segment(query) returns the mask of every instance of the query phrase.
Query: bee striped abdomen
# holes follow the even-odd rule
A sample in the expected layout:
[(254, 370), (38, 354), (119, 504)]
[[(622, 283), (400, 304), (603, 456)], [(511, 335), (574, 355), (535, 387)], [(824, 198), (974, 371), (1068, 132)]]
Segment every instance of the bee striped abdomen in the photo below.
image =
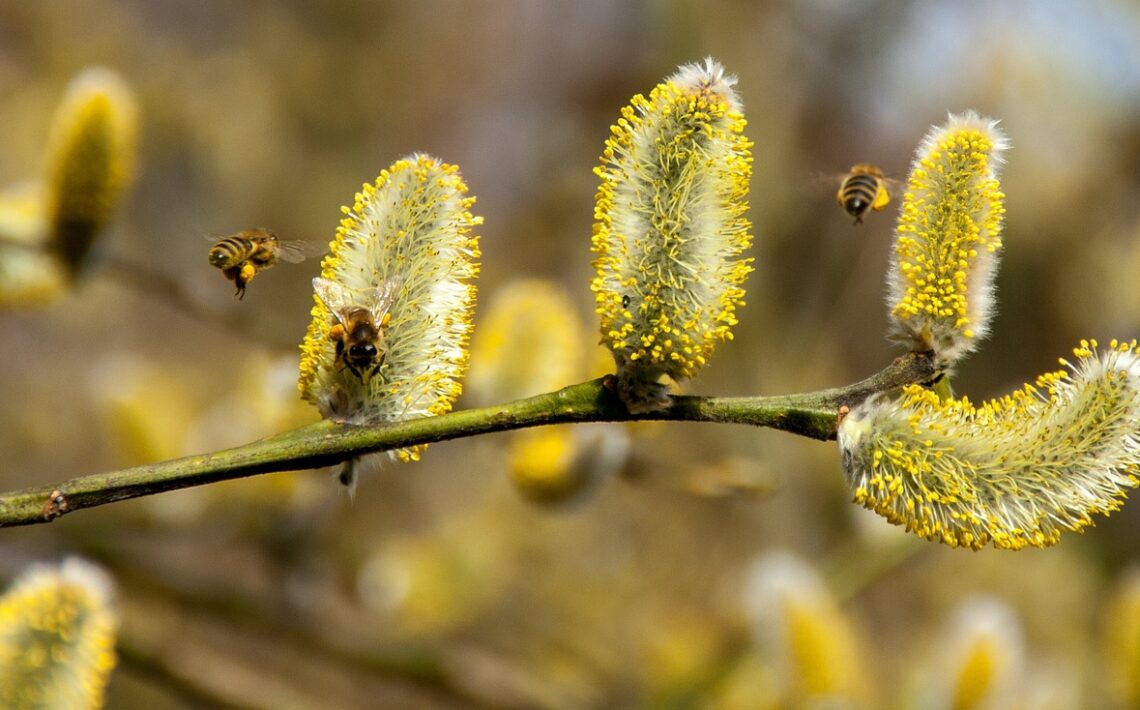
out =
[(878, 180), (867, 175), (860, 175), (849, 179), (844, 183), (843, 197), (844, 205), (847, 210), (853, 212), (864, 210), (872, 204), (878, 193), (879, 187)]
[(881, 210), (889, 203), (890, 197), (885, 184), (885, 177), (880, 169), (871, 164), (860, 164), (853, 167), (841, 184), (837, 194), (837, 200), (844, 208), (847, 213), (853, 217), (856, 224), (861, 223), (863, 215), (870, 209)]
[(225, 269), (237, 266), (247, 259), (256, 247), (252, 241), (243, 237), (235, 236), (217, 241), (209, 253), (209, 263), (218, 268)]

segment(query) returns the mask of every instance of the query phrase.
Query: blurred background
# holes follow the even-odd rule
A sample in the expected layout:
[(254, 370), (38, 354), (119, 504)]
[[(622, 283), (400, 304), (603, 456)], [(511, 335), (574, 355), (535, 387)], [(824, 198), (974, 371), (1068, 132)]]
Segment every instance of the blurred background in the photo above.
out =
[[(72, 76), (93, 64), (113, 68), (138, 95), (140, 130), (138, 174), (77, 283), (57, 301), (0, 312), (0, 488), (5, 490), (240, 444), (317, 418), (295, 395), (297, 348), (307, 323), (318, 259), (278, 266), (254, 280), (243, 301), (206, 258), (207, 237), (265, 225), (284, 238), (327, 243), (353, 193), (398, 157), (422, 150), (459, 165), (484, 219), (472, 385), (458, 407), (501, 401), (605, 373), (596, 351), (589, 246), (598, 154), (621, 107), (684, 64), (712, 54), (738, 77), (756, 155), (751, 198), (756, 260), (738, 330), (687, 392), (711, 395), (781, 394), (843, 385), (875, 372), (899, 353), (885, 339), (884, 285), (894, 206), (855, 227), (833, 198), (838, 179), (852, 163), (873, 162), (900, 180), (927, 127), (967, 108), (999, 119), (1012, 144), (1002, 180), (1008, 215), (993, 337), (962, 365), (954, 386), (975, 401), (1004, 393), (1052, 368), (1083, 337), (1137, 337), (1140, 304), (1140, 9), (1130, 0), (905, 3), (895, 0), (556, 2), (261, 2), (104, 0), (0, 3), (0, 185), (39, 177), (51, 118)], [(834, 444), (733, 426), (663, 424), (550, 434), (543, 440), (497, 435), (433, 445), (419, 464), (378, 466), (349, 500), (330, 470), (270, 475), (83, 511), (49, 525), (0, 531), (0, 577), (11, 580), (30, 562), (78, 554), (106, 568), (119, 590), (119, 661), (107, 694), (109, 707), (950, 707), (1011, 707), (996, 698), (1018, 697), (1023, 707), (1129, 706), (1140, 678), (1113, 643), (1140, 648), (1140, 632), (1121, 635), (1137, 585), (1126, 583), (1140, 556), (1140, 505), (1134, 504), (1050, 550), (968, 552), (917, 541), (849, 502)], [(993, 633), (978, 694), (954, 692), (953, 657), (979, 606)], [(530, 304), (534, 324), (558, 335), (480, 351), (480, 339), (518, 319), (491, 317)], [(771, 613), (784, 599), (815, 600), (817, 635)], [(105, 267), (130, 258), (132, 275)], [(835, 677), (800, 677), (826, 666)]]

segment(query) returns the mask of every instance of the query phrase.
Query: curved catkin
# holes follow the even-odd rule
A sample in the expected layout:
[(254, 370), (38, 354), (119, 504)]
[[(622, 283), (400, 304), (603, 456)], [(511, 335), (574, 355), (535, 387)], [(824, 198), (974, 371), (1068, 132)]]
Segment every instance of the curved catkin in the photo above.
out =
[(119, 621), (113, 606), (111, 581), (101, 569), (77, 559), (69, 559), (57, 567), (35, 566), (20, 576), (14, 585), (0, 600), (0, 708), (102, 708), (105, 687), (116, 662), (114, 646)]
[(73, 80), (53, 120), (47, 155), (46, 182), (47, 214), (50, 243), (72, 275), (80, 269), (99, 231), (106, 225), (111, 213), (135, 172), (138, 126), (137, 107), (133, 92), (117, 74), (106, 68), (93, 68), (84, 71)]
[[(474, 202), (456, 167), (422, 154), (415, 154), (394, 163), (371, 184), (366, 184), (344, 216), (322, 264), (321, 278), (338, 285), (348, 302), (363, 306), (375, 290), (389, 288), (392, 296), (383, 330), (382, 358), (373, 371), (355, 371), (337, 358), (337, 347), (329, 335), (338, 319), (322, 299), (314, 296), (313, 317), (301, 347), (299, 387), (303, 398), (317, 405), (324, 418), (364, 425), (447, 413), (461, 390), (460, 379), (467, 364), (475, 294), (473, 280), (478, 272), (478, 237), (471, 232), (482, 220), (469, 212)], [(393, 456), (405, 461), (417, 459), (423, 446), (393, 452)]]
[(1116, 511), (1129, 489), (1136, 486), (1140, 460), (1140, 358), (1135, 341), (1123, 345), (1113, 341), (1101, 352), (1094, 341), (1083, 341), (1069, 369), (1046, 374), (1012, 394), (976, 407), (967, 400), (941, 400), (931, 391), (915, 385), (906, 389), (900, 401), (876, 397), (855, 408), (843, 420), (837, 433), (845, 472), (857, 502), (924, 538), (977, 549), (989, 544), (999, 548), (1043, 547), (1055, 544), (1064, 531), (1080, 531), (1094, 523), (1092, 516)]
[(902, 202), (888, 279), (888, 298), (893, 336), (916, 352), (934, 352), (940, 367), (949, 367), (972, 350), (988, 332), (994, 304), (993, 285), (1000, 249), (1004, 198), (997, 177), (1008, 142), (994, 121), (969, 112), (950, 116), (946, 124), (932, 128), (917, 149)]
[(703, 366), (719, 341), (731, 339), (737, 308), (743, 305), (743, 284), (752, 260), (741, 256), (751, 243), (750, 222), (745, 218), (751, 166), (750, 142), (742, 135), (745, 123), (742, 106), (734, 89), (735, 77), (725, 75), (722, 67), (712, 59), (682, 67), (646, 97), (636, 95), (612, 129), (601, 159), (593, 239), (596, 275), (592, 282), (603, 342), (613, 353), (617, 367), (618, 390), (630, 411), (650, 411), (670, 404), (660, 377), (682, 380), (693, 376)]

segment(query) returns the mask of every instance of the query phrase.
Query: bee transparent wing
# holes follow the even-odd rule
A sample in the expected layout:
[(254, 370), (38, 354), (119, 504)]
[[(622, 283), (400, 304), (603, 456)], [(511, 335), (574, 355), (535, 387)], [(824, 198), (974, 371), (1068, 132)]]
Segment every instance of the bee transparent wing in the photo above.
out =
[(387, 280), (380, 290), (383, 291), (378, 298), (376, 307), (374, 313), (379, 311), (382, 318), (390, 310), (396, 299), (397, 293), (402, 284), (402, 280), (397, 277)]
[(314, 277), (313, 282), (314, 293), (334, 315), (342, 325), (346, 325), (341, 311), (347, 306), (352, 305), (349, 300), (347, 291), (339, 283), (320, 277)]
[(814, 171), (801, 178), (798, 188), (805, 194), (810, 194), (813, 200), (821, 194), (832, 194), (842, 204), (841, 197), (845, 181), (849, 177), (849, 173), (841, 172), (830, 172)]
[(905, 176), (903, 178), (885, 177), (883, 178), (884, 188), (890, 195), (891, 199), (893, 199), (897, 196), (901, 196), (905, 191), (907, 180)]
[(322, 246), (311, 242), (300, 240), (278, 240), (277, 251), (277, 257), (282, 260), (292, 263), (298, 263), (303, 261), (310, 256), (315, 256), (323, 253), (324, 249)]
[(366, 292), (361, 305), (369, 309), (377, 323), (381, 323), (395, 301), (396, 295), (402, 280), (394, 278), (386, 281), (381, 285)]

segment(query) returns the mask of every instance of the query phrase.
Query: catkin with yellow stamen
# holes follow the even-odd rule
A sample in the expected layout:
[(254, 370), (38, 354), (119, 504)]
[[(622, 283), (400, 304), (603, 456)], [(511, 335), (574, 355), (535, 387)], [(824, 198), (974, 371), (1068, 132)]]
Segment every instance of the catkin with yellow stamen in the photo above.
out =
[(111, 582), (102, 570), (76, 559), (68, 559), (59, 567), (36, 566), (25, 572), (0, 600), (0, 708), (102, 708), (104, 691), (116, 660), (114, 648), (119, 618), (113, 608)]
[(893, 336), (915, 352), (933, 352), (940, 367), (948, 367), (973, 350), (988, 331), (994, 303), (993, 283), (1001, 247), (1003, 198), (997, 176), (1008, 143), (994, 121), (969, 112), (951, 116), (945, 125), (932, 128), (917, 149), (903, 197), (888, 280)]
[(80, 269), (98, 234), (103, 228), (134, 174), (137, 149), (137, 107), (133, 93), (118, 75), (107, 68), (87, 69), (73, 80), (54, 118), (47, 155), (48, 161), (46, 173), (49, 231), (49, 242), (72, 275)]
[[(461, 377), (466, 367), (475, 295), (473, 280), (478, 272), (478, 237), (471, 231), (483, 221), (469, 212), (474, 202), (456, 167), (422, 154), (415, 154), (394, 163), (371, 184), (366, 184), (344, 216), (322, 264), (321, 277), (338, 285), (349, 301), (363, 306), (376, 288), (393, 288), (388, 321), (383, 327), (383, 358), (374, 371), (357, 371), (336, 360), (336, 344), (328, 337), (337, 319), (320, 297), (314, 297), (313, 317), (301, 347), (299, 387), (303, 398), (317, 405), (323, 417), (361, 425), (445, 414), (461, 392)], [(424, 446), (391, 452), (400, 461), (416, 460)]]
[(743, 305), (743, 282), (750, 270), (751, 259), (741, 256), (751, 243), (747, 196), (751, 171), (751, 144), (743, 135), (745, 120), (733, 77), (725, 75), (722, 66), (712, 59), (682, 67), (646, 97), (636, 95), (612, 129), (596, 172), (602, 181), (597, 194), (593, 240), (596, 274), (592, 282), (603, 342), (613, 353), (617, 367), (618, 390), (630, 411), (650, 411), (670, 404), (661, 378), (689, 379), (706, 363), (718, 341), (731, 339), (737, 309)]
[(1083, 341), (1069, 370), (1048, 373), (1010, 395), (974, 407), (966, 398), (942, 400), (933, 392), (917, 385), (908, 387), (898, 402), (876, 396), (853, 409), (841, 423), (837, 434), (847, 480), (859, 503), (924, 538), (976, 549), (989, 544), (999, 548), (1043, 547), (1055, 544), (1064, 531), (1080, 531), (1093, 524), (1094, 514), (1107, 514), (1119, 508), (1129, 488), (1136, 487), (1140, 460), (1140, 358), (1135, 341), (1123, 345), (1113, 341), (1101, 352), (1094, 341)]

